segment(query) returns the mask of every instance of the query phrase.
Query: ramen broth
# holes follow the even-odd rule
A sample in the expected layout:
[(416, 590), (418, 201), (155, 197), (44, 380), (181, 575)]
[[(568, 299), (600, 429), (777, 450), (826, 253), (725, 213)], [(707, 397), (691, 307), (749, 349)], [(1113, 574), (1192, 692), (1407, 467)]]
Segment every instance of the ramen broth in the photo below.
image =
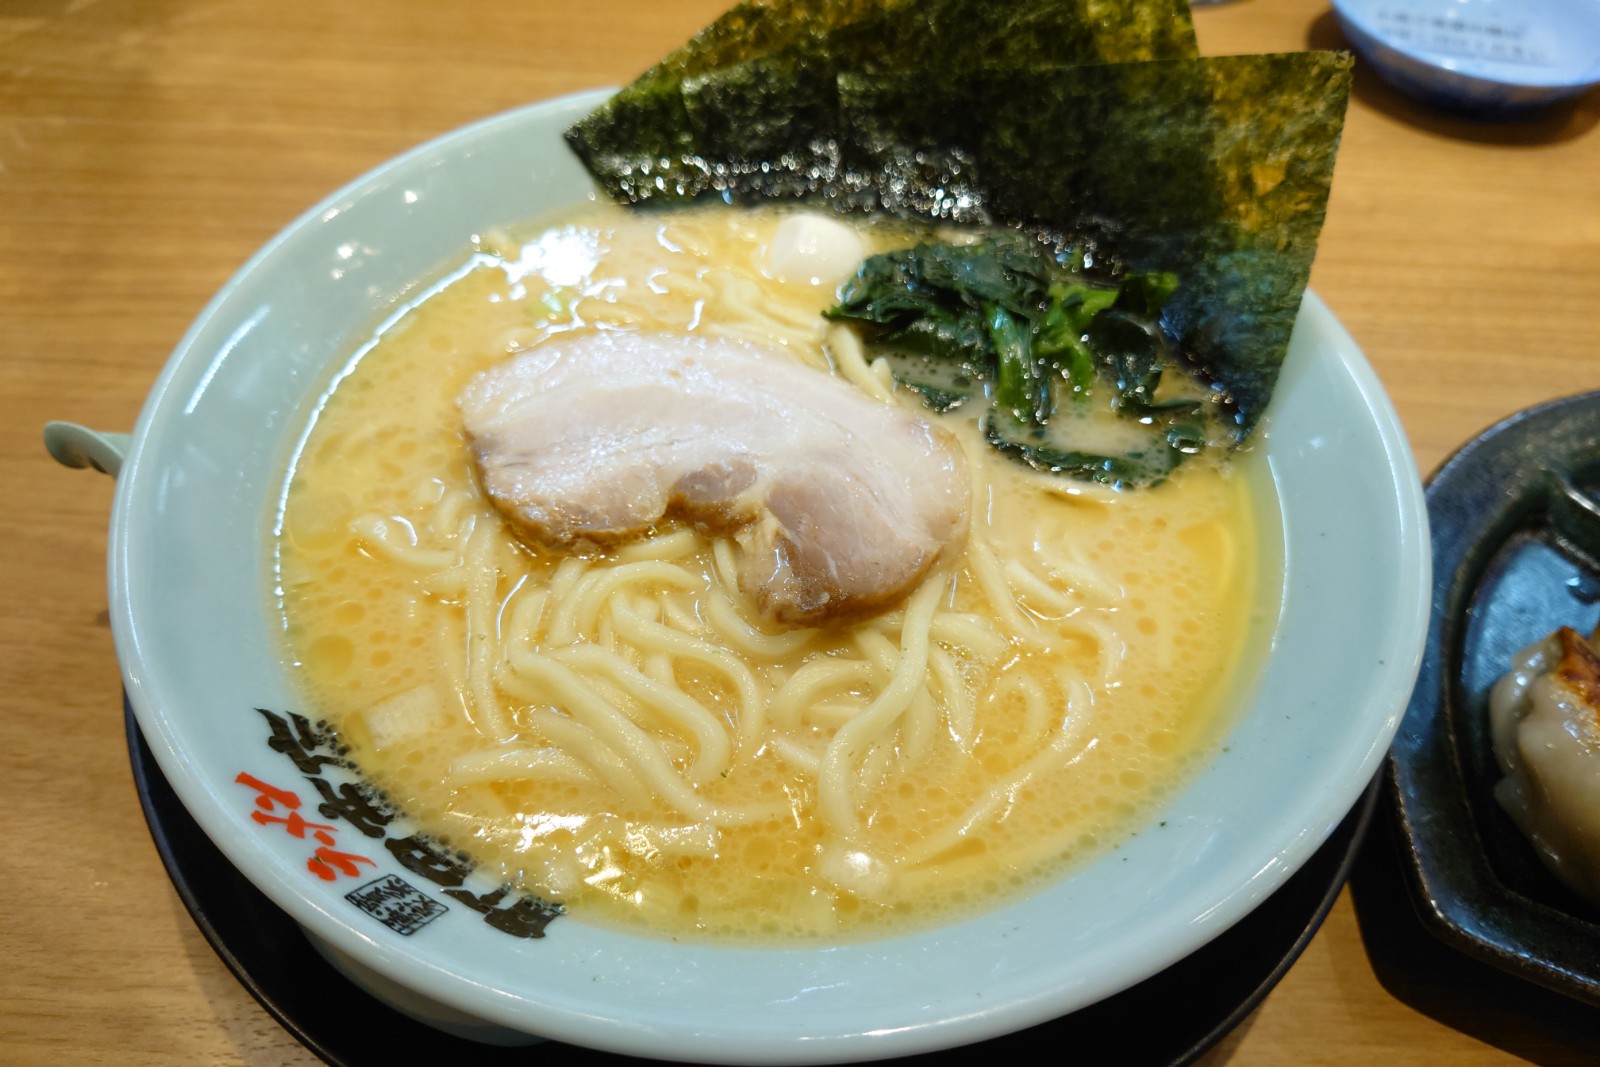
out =
[[(482, 239), (473, 258), (416, 298), (348, 362), (320, 402), (291, 470), (276, 541), (286, 655), (312, 716), (328, 719), (351, 747), (354, 763), (413, 823), (492, 872), (566, 906), (569, 916), (666, 934), (761, 942), (856, 938), (907, 929), (1001, 902), (1136, 833), (1215, 749), (1267, 635), (1278, 575), (1267, 480), (1255, 460), (1193, 461), (1156, 488), (1118, 492), (1037, 473), (984, 447), (975, 414), (931, 415), (962, 440), (975, 491), (965, 552), (888, 613), (849, 625), (789, 631), (760, 619), (731, 576), (731, 543), (672, 524), (637, 542), (569, 554), (523, 544), (478, 488), (455, 400), (473, 375), (560, 332), (645, 329), (732, 336), (782, 346), (802, 361), (922, 412), (920, 397), (893, 384), (818, 313), (833, 301), (833, 285), (771, 276), (771, 244), (783, 214), (712, 209), (660, 216), (595, 205), (556, 225)], [(866, 252), (904, 246), (917, 236), (895, 224), (862, 229)]]

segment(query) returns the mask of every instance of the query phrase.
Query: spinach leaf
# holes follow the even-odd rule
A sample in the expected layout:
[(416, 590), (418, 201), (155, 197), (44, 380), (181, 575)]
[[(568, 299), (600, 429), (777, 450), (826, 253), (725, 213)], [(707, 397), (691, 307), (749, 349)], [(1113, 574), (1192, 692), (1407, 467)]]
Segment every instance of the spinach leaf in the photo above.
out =
[(988, 412), (984, 422), (985, 436), (991, 447), (1040, 471), (1118, 487), (1156, 484), (1165, 479), (1191, 453), (1173, 446), (1164, 439), (1153, 439), (1146, 448), (1118, 455), (1105, 455), (1064, 446), (1053, 440), (1045, 427), (1030, 424), (1002, 406), (997, 405)]
[(1083, 285), (1056, 283), (1050, 287), (1051, 302), (1039, 324), (1035, 350), (1055, 365), (1064, 375), (1074, 399), (1086, 400), (1095, 379), (1095, 357), (1087, 342), (1088, 328), (1093, 318), (1118, 300), (1119, 290), (1112, 288), (1097, 288)]
[(1137, 410), (1153, 401), (1165, 367), (1171, 362), (1164, 339), (1149, 320), (1142, 321), (1116, 305), (1093, 318), (1084, 336), (1085, 342), (1115, 387), (1113, 407), (1119, 410)]
[(995, 353), (995, 399), (998, 404), (1035, 424), (1041, 425), (1050, 417), (1054, 407), (1051, 383), (1045, 368), (1034, 356), (1032, 327), (1023, 317), (1002, 306), (996, 305), (990, 309), (988, 318), (990, 343)]
[[(1204, 448), (1209, 428), (1207, 406), (1198, 400), (1156, 398), (1164, 374), (1178, 370), (1175, 349), (1160, 327), (1161, 311), (1178, 284), (1170, 272), (1094, 274), (1078, 250), (1061, 250), (1015, 231), (997, 231), (971, 243), (927, 243), (871, 257), (841, 289), (838, 304), (824, 313), (830, 319), (853, 322), (861, 329), (873, 357), (884, 356), (897, 380), (919, 392), (932, 410), (948, 411), (983, 395), (989, 402), (984, 429), (991, 446), (1038, 469), (1119, 484), (1146, 483), (1164, 478), (1183, 458)], [(1139, 426), (1145, 443), (1121, 456), (1098, 455), (1066, 445), (1051, 422), (1058, 414), (1072, 420), (1097, 405)]]

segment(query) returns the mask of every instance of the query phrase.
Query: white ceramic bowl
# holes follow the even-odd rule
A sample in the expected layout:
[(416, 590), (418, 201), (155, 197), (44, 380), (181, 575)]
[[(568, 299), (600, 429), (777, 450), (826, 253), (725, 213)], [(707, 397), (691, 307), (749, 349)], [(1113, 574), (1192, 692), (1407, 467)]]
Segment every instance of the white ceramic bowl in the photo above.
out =
[[(1288, 567), (1279, 628), (1254, 701), (1210, 766), (1160, 815), (1165, 827), (1017, 903), (924, 933), (831, 948), (773, 950), (677, 944), (591, 927), (574, 915), (553, 923), (541, 940), (510, 936), (395, 856), (398, 823), (367, 838), (356, 825), (320, 815), (316, 778), (338, 785), (334, 768), (296, 765), (270, 745), (264, 709), (283, 714), (298, 704), (276, 662), (268, 582), (274, 497), (309, 401), (339, 361), (417, 286), (466, 250), (471, 235), (592, 195), (591, 183), (558, 134), (605, 95), (591, 92), (495, 117), (412, 151), (334, 195), (270, 242), (216, 297), (178, 347), (143, 409), (118, 481), (110, 556), (111, 615), (129, 697), (151, 748), (178, 795), (219, 848), (355, 979), (404, 1010), (462, 1033), (504, 1041), (539, 1035), (625, 1053), (732, 1063), (829, 1062), (894, 1056), (979, 1040), (1066, 1014), (1153, 975), (1222, 932), (1276, 889), (1329, 835), (1378, 768), (1414, 680), (1428, 615), (1429, 550), (1421, 485), (1394, 412), (1360, 353), (1319, 299), (1307, 295), (1263, 441), (1281, 499)], [(346, 898), (357, 887), (393, 877), (448, 910), (404, 936)], [(307, 867), (316, 847), (360, 857), (328, 882)], [(295, 793), (301, 817), (331, 828), (294, 835), (287, 800), (260, 793), (253, 781)]]
[(1403, 91), (1454, 109), (1489, 114), (1514, 112), (1576, 96), (1600, 84), (1600, 4), (1592, 0), (1332, 0), (1336, 15), (1351, 44), (1385, 80)]

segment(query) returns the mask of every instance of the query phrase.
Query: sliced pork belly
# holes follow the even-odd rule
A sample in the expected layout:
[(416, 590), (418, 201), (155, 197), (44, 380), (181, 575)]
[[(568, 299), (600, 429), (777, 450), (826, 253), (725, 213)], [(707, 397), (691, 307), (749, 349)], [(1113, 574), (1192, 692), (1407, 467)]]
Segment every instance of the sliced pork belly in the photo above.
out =
[(876, 401), (840, 379), (803, 365), (782, 349), (719, 339), (669, 334), (598, 333), (553, 339), (474, 378), (457, 400), (484, 487), (497, 507), (532, 540), (561, 550), (639, 537), (664, 519), (679, 518), (734, 537), (741, 548), (740, 585), (770, 618), (798, 626), (854, 618), (893, 606), (965, 535), (970, 493), (963, 455), (951, 435), (910, 411)]

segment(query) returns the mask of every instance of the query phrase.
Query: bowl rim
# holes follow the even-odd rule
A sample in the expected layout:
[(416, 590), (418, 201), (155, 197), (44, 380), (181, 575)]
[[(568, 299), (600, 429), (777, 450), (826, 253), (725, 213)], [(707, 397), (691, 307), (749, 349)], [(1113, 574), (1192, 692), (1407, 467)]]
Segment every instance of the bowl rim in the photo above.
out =
[[(1416, 66), (1438, 74), (1442, 82), (1432, 87), (1446, 92), (1472, 85), (1487, 90), (1502, 89), (1543, 90), (1554, 96), (1566, 96), (1600, 83), (1600, 55), (1582, 71), (1571, 67), (1551, 69), (1529, 68), (1527, 77), (1504, 76), (1517, 69), (1495, 61), (1457, 60), (1437, 52), (1397, 38), (1376, 26), (1370, 17), (1374, 6), (1372, 0), (1330, 0), (1338, 17), (1377, 47), (1395, 53)], [(1562, 13), (1571, 12), (1581, 19), (1588, 13), (1591, 33), (1600, 40), (1600, 7), (1591, 13), (1562, 2)], [(1380, 57), (1367, 56), (1377, 66), (1392, 66)], [(1499, 73), (1488, 73), (1483, 62), (1488, 62)], [(1450, 8), (1449, 3), (1440, 2), (1441, 9)], [(1544, 0), (1532, 0), (1541, 5)]]
[[(440, 152), (518, 128), (532, 116), (586, 111), (611, 93), (606, 88), (560, 97), (496, 115), (427, 141), (362, 175), (310, 208), (255, 253), (208, 303), (173, 352), (142, 409), (117, 489), (108, 559), (113, 629), (128, 695), (156, 759), (187, 808), (225, 855), (305, 929), (399, 982), (423, 986), (441, 1002), (494, 1022), (589, 1046), (642, 1055), (661, 1055), (667, 1037), (649, 1028), (631, 1028), (569, 1005), (528, 1005), (517, 996), (363, 933), (349, 919), (311, 900), (285, 872), (263, 862), (258, 848), (231, 832), (232, 823), (195, 776), (177, 738), (168, 735), (145, 664), (147, 652), (135, 623), (140, 611), (127, 585), (132, 568), (129, 513), (155, 473), (146, 456), (156, 420), (177, 401), (175, 382), (185, 361), (195, 361), (198, 341), (224, 318), (247, 280), (300, 233), (327, 218), (368, 188)], [(1302, 320), (1330, 340), (1334, 359), (1372, 422), (1399, 520), (1397, 611), (1383, 622), (1397, 635), (1412, 638), (1381, 665), (1364, 692), (1390, 709), (1354, 769), (1315, 798), (1319, 818), (1303, 819), (1276, 842), (1257, 874), (1205, 908), (1159, 949), (1128, 964), (1114, 983), (1084, 1001), (1081, 990), (1047, 989), (887, 1031), (863, 1030), (817, 1036), (813, 1039), (746, 1034), (698, 1056), (728, 1062), (823, 1062), (902, 1055), (974, 1041), (1054, 1017), (1127, 987), (1202, 945), (1254, 908), (1306, 861), (1354, 803), (1384, 757), (1416, 675), (1427, 631), (1429, 550), (1422, 485), (1396, 413), (1375, 373), (1321, 299), (1308, 290), (1301, 311)], [(706, 1040), (688, 1024), (671, 1041)]]

